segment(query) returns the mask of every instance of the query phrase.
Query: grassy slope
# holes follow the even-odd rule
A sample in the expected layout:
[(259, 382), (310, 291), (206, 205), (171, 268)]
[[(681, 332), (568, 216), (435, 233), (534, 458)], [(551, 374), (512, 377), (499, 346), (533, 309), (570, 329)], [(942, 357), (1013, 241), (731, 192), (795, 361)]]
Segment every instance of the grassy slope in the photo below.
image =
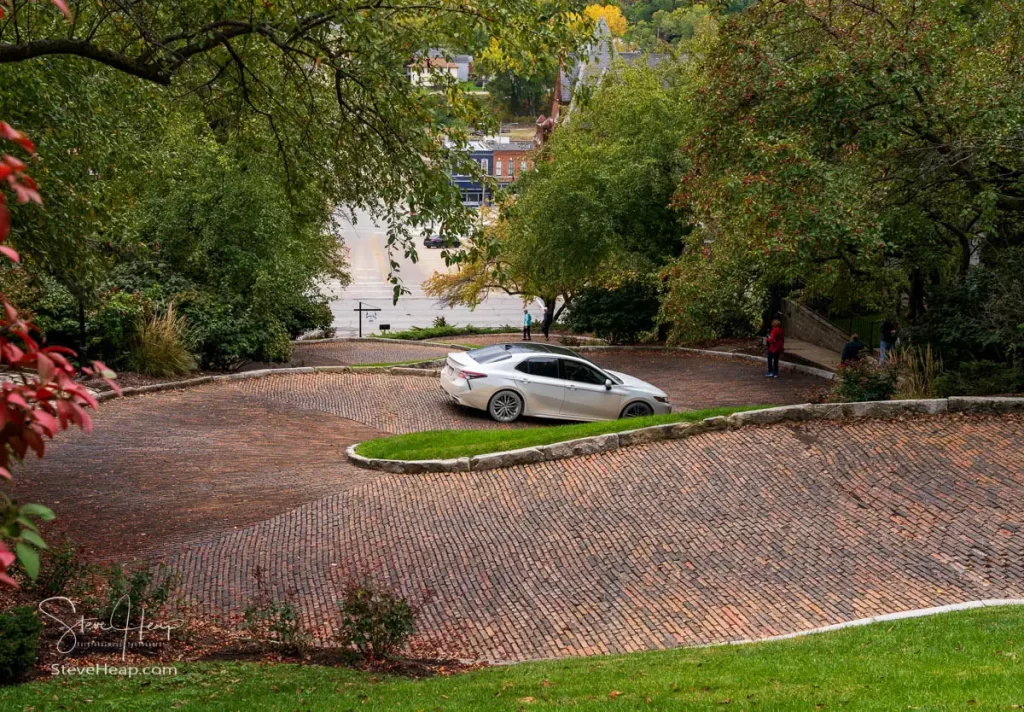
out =
[(539, 446), (578, 438), (630, 430), (648, 426), (680, 422), (689, 422), (768, 406), (745, 406), (741, 407), (715, 408), (630, 419), (511, 430), (453, 430), (427, 431), (380, 438), (362, 443), (357, 448), (357, 453), (365, 457), (389, 459), (415, 460), (456, 458), (527, 447)]
[(775, 643), (668, 651), (489, 668), (467, 674), (416, 681), (361, 673), (350, 670), (291, 665), (221, 664), (182, 664), (177, 678), (75, 678), (0, 689), (0, 710), (89, 709), (138, 710), (178, 708), (200, 710), (446, 710), (527, 710), (682, 709), (691, 710), (754, 709), (788, 710), (1013, 709), (1024, 705), (1024, 610), (1015, 607), (974, 611), (865, 627)]

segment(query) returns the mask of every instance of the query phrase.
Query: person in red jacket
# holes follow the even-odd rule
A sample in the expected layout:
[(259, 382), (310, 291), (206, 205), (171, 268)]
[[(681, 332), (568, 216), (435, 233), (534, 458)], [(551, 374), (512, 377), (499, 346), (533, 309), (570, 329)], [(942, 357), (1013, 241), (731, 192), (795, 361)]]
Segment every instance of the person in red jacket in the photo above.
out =
[(779, 360), (784, 350), (784, 333), (780, 320), (774, 320), (767, 341), (767, 360), (768, 370), (765, 377), (779, 378)]

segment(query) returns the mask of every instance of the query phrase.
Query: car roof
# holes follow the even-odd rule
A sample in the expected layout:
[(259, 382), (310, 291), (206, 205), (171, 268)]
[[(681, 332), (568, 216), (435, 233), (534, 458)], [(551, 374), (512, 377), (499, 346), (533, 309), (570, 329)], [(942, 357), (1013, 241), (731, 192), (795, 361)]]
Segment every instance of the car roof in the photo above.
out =
[(475, 362), (483, 364), (505, 359), (515, 355), (546, 354), (571, 357), (586, 360), (577, 353), (564, 347), (537, 343), (500, 343), (471, 350), (467, 353)]

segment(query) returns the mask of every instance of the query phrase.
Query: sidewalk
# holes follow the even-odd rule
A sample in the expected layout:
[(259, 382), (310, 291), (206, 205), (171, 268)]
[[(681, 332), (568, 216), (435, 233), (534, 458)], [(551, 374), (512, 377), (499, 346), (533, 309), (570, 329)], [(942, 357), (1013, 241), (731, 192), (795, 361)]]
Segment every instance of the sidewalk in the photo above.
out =
[(787, 338), (785, 342), (785, 350), (787, 354), (798, 356), (803, 359), (823, 368), (834, 371), (839, 367), (841, 354), (798, 339)]

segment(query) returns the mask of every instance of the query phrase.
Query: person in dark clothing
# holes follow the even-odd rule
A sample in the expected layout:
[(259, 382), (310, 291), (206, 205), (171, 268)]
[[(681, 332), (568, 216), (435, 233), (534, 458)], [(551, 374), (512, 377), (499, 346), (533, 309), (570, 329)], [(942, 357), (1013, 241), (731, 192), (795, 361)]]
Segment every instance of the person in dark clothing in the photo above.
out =
[(767, 341), (767, 361), (768, 369), (765, 377), (779, 378), (779, 360), (784, 350), (784, 333), (780, 320), (774, 320)]
[(549, 307), (545, 306), (544, 313), (542, 319), (542, 330), (545, 340), (549, 340), (549, 333), (553, 319), (552, 311)]
[(894, 348), (898, 332), (898, 328), (896, 320), (892, 318), (888, 318), (883, 321), (880, 333), (879, 360), (880, 364), (885, 362), (889, 353)]
[(845, 364), (852, 363), (860, 360), (862, 351), (868, 348), (860, 339), (859, 334), (853, 333), (849, 342), (844, 347), (841, 354), (841, 361)]

